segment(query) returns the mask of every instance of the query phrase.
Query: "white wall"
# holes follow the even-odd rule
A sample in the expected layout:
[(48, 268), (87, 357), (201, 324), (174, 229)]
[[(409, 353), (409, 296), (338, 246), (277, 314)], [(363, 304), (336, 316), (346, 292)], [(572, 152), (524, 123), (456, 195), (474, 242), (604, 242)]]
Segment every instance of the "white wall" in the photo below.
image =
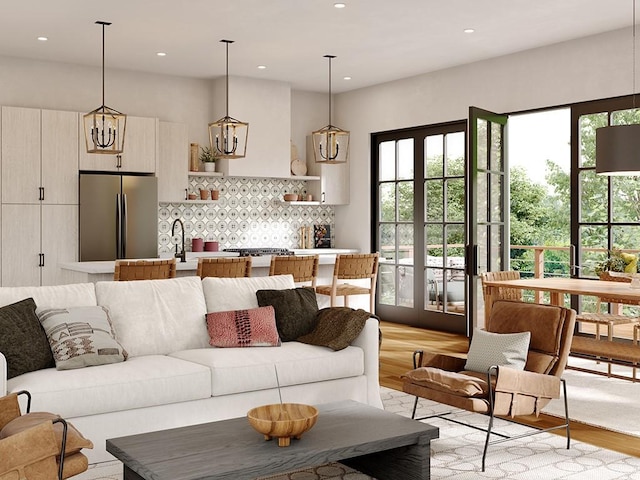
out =
[(351, 205), (336, 208), (336, 246), (351, 246), (368, 252), (371, 245), (370, 227), (371, 221), (370, 186), (370, 133), (464, 119), (468, 117), (468, 106), (475, 106), (497, 112), (504, 113), (631, 94), (632, 88), (632, 40), (630, 28), (510, 55), (337, 95), (334, 124), (351, 131), (350, 149), (350, 177)]
[[(158, 117), (162, 121), (180, 122), (188, 124), (190, 141), (203, 144), (208, 143), (207, 124), (214, 119), (210, 111), (210, 81), (174, 76), (165, 76), (118, 70), (107, 69), (105, 75), (105, 102), (107, 106), (134, 116)], [(102, 102), (101, 69), (74, 65), (13, 58), (0, 56), (0, 105), (87, 112), (100, 106)]]

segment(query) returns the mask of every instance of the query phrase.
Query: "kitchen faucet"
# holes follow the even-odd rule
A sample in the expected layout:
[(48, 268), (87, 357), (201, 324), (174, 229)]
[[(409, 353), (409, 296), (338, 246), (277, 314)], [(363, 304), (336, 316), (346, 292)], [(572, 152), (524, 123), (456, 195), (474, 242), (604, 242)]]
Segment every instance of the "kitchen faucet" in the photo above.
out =
[(178, 253), (178, 245), (176, 242), (175, 249), (175, 257), (180, 258), (180, 262), (182, 263), (186, 262), (185, 241), (185, 237), (184, 226), (183, 222), (179, 219), (175, 219), (172, 225), (171, 232), (172, 238), (175, 234), (175, 227), (178, 222), (181, 228), (181, 246), (182, 248), (180, 253)]

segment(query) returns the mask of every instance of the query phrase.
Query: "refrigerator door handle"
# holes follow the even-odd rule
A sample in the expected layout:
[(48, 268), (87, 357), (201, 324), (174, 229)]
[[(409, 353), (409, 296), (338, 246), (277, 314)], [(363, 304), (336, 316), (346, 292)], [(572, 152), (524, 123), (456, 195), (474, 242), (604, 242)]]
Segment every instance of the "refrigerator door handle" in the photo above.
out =
[(122, 213), (121, 202), (121, 194), (116, 194), (116, 214), (115, 218), (116, 226), (115, 230), (116, 242), (116, 259), (123, 258), (122, 253), (122, 246), (121, 241), (122, 237), (122, 233), (121, 229), (122, 225), (121, 211)]
[(122, 258), (126, 258), (127, 250), (127, 224), (128, 220), (127, 215), (127, 194), (122, 194), (122, 208), (121, 229), (122, 231), (121, 236), (122, 254)]

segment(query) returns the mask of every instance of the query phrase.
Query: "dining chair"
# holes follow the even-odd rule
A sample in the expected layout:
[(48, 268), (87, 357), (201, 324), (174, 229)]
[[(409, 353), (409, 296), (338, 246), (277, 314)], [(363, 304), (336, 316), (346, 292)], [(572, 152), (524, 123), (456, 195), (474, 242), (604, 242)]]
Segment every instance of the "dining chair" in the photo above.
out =
[(115, 260), (114, 281), (126, 281), (143, 280), (175, 278), (176, 274), (176, 257), (169, 259), (147, 260)]
[(504, 300), (509, 300), (522, 301), (523, 297), (522, 290), (513, 288), (500, 288), (498, 296), (493, 296), (493, 299), (488, 299), (487, 290), (485, 286), (485, 281), (517, 280), (521, 278), (519, 271), (509, 270), (507, 271), (499, 271), (483, 272), (480, 274), (482, 285), (483, 296), (485, 307), (485, 321), (489, 317), (488, 313), (491, 307), (490, 302), (494, 302), (499, 299)]
[(202, 278), (209, 277), (224, 277), (228, 278), (239, 277), (251, 277), (252, 259), (249, 255), (244, 257), (215, 257), (211, 258), (205, 257), (199, 257), (197, 267), (197, 275)]
[[(367, 254), (337, 254), (333, 274), (333, 279), (331, 285), (320, 285), (316, 286), (316, 294), (331, 296), (331, 307), (336, 306), (336, 298), (340, 296), (344, 298), (344, 306), (349, 307), (349, 296), (367, 294), (370, 296), (370, 312), (374, 314), (375, 304), (375, 294), (379, 257), (379, 252)], [(355, 279), (369, 279), (369, 286), (362, 286), (349, 283), (342, 281)]]
[(319, 260), (319, 255), (304, 255), (300, 256), (292, 255), (273, 255), (271, 258), (269, 275), (284, 275), (289, 274), (293, 276), (294, 282), (298, 283), (307, 282), (311, 282), (311, 287), (315, 289), (317, 280)]

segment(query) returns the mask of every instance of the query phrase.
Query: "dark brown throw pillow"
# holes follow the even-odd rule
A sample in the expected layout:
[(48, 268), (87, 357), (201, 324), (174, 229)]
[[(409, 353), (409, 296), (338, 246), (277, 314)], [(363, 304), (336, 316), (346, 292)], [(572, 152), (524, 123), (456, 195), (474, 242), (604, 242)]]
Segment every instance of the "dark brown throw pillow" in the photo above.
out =
[(319, 310), (317, 317), (317, 324), (311, 333), (297, 338), (298, 342), (314, 345), (329, 347), (335, 351), (343, 349), (350, 345), (355, 338), (360, 334), (367, 320), (371, 317), (370, 313), (362, 309), (355, 310), (347, 307), (330, 307)]
[(7, 377), (9, 379), (25, 373), (55, 366), (51, 349), (45, 332), (35, 312), (36, 305), (32, 297), (0, 308), (0, 350), (6, 358), (8, 370)]
[(304, 287), (299, 288), (275, 290), (258, 290), (256, 294), (259, 306), (273, 306), (275, 312), (277, 329), (282, 342), (293, 341), (299, 337), (308, 333), (315, 327), (318, 308), (315, 292), (312, 288)]

